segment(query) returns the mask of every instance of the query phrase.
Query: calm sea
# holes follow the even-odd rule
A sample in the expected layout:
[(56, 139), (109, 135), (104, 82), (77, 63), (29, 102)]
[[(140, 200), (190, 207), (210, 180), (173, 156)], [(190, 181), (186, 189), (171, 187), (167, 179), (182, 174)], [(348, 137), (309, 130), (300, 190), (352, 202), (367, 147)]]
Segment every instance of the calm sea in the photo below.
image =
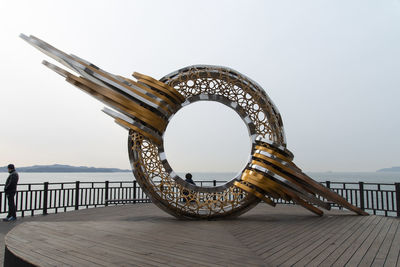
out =
[[(90, 182), (119, 181), (130, 181), (134, 180), (134, 175), (130, 172), (104, 173), (25, 173), (20, 173), (20, 179), (19, 183), (32, 183), (55, 182), (75, 182), (73, 181)], [(400, 183), (400, 172), (308, 172), (307, 174), (315, 180), (322, 182), (326, 181), (337, 182), (358, 182), (360, 181), (374, 183)], [(214, 180), (221, 181), (226, 181), (231, 179), (237, 175), (234, 173), (192, 173), (194, 181), (210, 181)], [(0, 184), (4, 183), (9, 173), (0, 172)], [(178, 173), (183, 177), (184, 177), (184, 174)]]

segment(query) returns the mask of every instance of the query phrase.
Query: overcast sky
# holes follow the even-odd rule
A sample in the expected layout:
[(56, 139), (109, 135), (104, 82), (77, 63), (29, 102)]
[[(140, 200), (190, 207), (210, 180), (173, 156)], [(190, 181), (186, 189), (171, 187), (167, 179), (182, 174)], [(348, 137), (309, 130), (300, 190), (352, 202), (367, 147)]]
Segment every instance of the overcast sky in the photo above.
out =
[[(114, 123), (112, 119), (101, 112), (102, 104), (69, 84), (60, 76), (40, 64), (43, 59), (53, 61), (18, 37), (20, 33), (35, 35), (62, 50), (79, 56), (112, 73), (129, 77), (134, 70), (158, 78), (178, 69), (192, 64), (207, 64), (227, 66), (247, 75), (261, 85), (277, 106), (283, 118), (289, 148), (295, 155), (295, 161), (304, 171), (374, 171), (382, 167), (400, 166), (400, 1), (374, 1), (147, 1), (0, 1), (0, 76), (1, 85), (0, 112), (0, 167), (13, 162), (17, 166), (54, 163), (103, 167), (130, 168), (127, 152), (127, 132)], [(238, 171), (248, 159), (249, 143), (245, 126), (234, 112), (217, 103), (197, 103), (182, 109), (171, 121), (166, 134), (167, 156), (176, 171)]]

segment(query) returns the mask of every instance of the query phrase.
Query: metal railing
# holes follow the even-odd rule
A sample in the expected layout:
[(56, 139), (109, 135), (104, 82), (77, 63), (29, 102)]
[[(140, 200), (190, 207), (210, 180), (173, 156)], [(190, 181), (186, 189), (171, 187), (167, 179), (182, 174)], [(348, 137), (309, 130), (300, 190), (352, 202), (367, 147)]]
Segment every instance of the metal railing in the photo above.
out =
[(352, 204), (370, 213), (387, 216), (393, 216), (400, 217), (400, 183), (388, 184), (390, 183), (367, 183), (361, 182), (355, 183), (350, 183), (330, 182), (328, 181), (323, 184), (343, 197)]
[[(135, 181), (101, 182), (77, 182), (49, 183), (50, 182), (41, 183), (18, 184), (18, 189), (15, 196), (15, 201), (17, 212), (20, 216), (30, 215), (32, 216), (38, 213), (43, 214), (63, 212), (73, 210), (103, 206), (108, 206), (107, 200), (117, 198), (142, 199), (134, 202), (150, 202), (147, 197)], [(0, 214), (8, 213), (8, 208), (7, 199), (3, 190), (0, 191)], [(4, 189), (4, 184), (0, 184), (0, 189)]]
[[(111, 204), (117, 205), (123, 203), (146, 203), (151, 201), (145, 194), (135, 181), (129, 181), (81, 182), (77, 181), (75, 182), (53, 183), (46, 182), (42, 183), (18, 184), (18, 190), (15, 196), (15, 200), (18, 216), (24, 216), (29, 215), (54, 213), (104, 206)], [(389, 184), (387, 183), (356, 183), (332, 182), (328, 181), (321, 184), (323, 184), (343, 197), (352, 204), (370, 213), (387, 216), (395, 216), (400, 217), (400, 183)], [(4, 192), (4, 184), (0, 184), (0, 214), (4, 214), (8, 212), (7, 199)], [(225, 183), (224, 181), (214, 181), (196, 181), (197, 186), (214, 186)], [(277, 203), (288, 204), (292, 203), (282, 200), (276, 200)], [(332, 204), (333, 207), (339, 207), (335, 204)]]
[[(400, 183), (388, 184), (390, 183), (380, 183), (348, 182), (333, 182), (327, 181), (321, 183), (344, 198), (353, 205), (358, 207), (367, 212), (376, 215), (400, 217)], [(341, 209), (343, 208), (335, 203), (330, 202), (326, 199), (320, 198), (324, 201), (331, 203), (331, 207)], [(281, 204), (294, 204), (293, 202), (280, 199), (275, 201)]]

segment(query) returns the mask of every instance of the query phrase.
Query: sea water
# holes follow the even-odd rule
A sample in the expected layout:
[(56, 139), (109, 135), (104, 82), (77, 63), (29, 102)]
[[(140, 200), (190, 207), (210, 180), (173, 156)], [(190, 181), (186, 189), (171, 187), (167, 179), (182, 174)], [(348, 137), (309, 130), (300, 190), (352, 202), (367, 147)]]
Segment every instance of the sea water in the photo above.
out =
[[(19, 175), (20, 178), (19, 183), (39, 183), (48, 182), (52, 183), (71, 182), (79, 181), (84, 182), (125, 181), (134, 181), (134, 176), (132, 172), (98, 173), (46, 173), (38, 173), (20, 172)], [(334, 182), (354, 182), (377, 183), (400, 183), (400, 172), (307, 172), (308, 175), (315, 180), (321, 182), (329, 181)], [(237, 173), (221, 173), (199, 172), (192, 172), (193, 180), (198, 181), (228, 181), (237, 176)], [(0, 184), (4, 184), (9, 174), (5, 172), (0, 172)], [(185, 174), (183, 173), (178, 173), (183, 179)]]

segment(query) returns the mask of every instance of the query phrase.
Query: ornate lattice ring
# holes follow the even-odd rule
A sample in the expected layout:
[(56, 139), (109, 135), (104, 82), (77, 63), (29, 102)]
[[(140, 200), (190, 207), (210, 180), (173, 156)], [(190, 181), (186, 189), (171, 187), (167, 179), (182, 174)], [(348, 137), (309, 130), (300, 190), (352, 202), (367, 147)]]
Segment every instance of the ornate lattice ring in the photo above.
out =
[[(212, 187), (200, 187), (188, 183), (172, 170), (165, 155), (162, 143), (158, 146), (149, 140), (147, 140), (135, 131), (131, 131), (128, 148), (133, 169), (137, 180), (148, 194), (158, 206), (175, 216), (197, 218), (212, 218), (230, 215), (238, 215), (252, 207), (260, 200), (241, 188), (237, 187), (234, 183), (241, 180), (242, 172), (230, 181), (220, 186)], [(255, 152), (256, 140), (266, 138), (277, 144), (285, 146), (285, 138), (281, 118), (277, 109), (261, 87), (256, 83), (245, 76), (229, 68), (214, 66), (197, 65), (184, 68), (163, 77), (160, 81), (172, 87), (180, 93), (186, 99), (179, 108), (198, 101), (216, 101), (225, 105), (237, 112), (247, 126), (252, 143), (252, 152)]]

